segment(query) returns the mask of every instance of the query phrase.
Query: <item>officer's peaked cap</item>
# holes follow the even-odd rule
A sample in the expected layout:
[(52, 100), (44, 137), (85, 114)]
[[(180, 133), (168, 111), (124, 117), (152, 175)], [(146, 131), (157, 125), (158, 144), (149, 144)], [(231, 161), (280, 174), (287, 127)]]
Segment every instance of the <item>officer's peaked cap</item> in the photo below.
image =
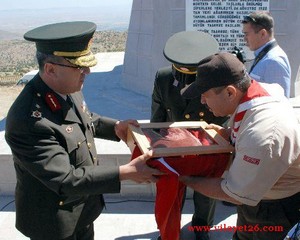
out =
[(96, 29), (96, 24), (92, 22), (84, 21), (77, 21), (73, 22), (64, 22), (51, 24), (42, 26), (29, 31), (24, 34), (24, 37), (26, 40), (35, 42), (36, 44), (37, 51), (47, 54), (52, 54), (58, 56), (64, 57), (70, 62), (76, 65), (84, 67), (91, 67), (96, 65), (97, 61), (95, 57), (90, 50), (91, 40)]
[(173, 34), (167, 41), (165, 45), (163, 53), (166, 59), (172, 63), (180, 66), (197, 67), (199, 62), (204, 58), (213, 54), (217, 53), (219, 50), (219, 45), (216, 39), (209, 34), (201, 31), (183, 31)]

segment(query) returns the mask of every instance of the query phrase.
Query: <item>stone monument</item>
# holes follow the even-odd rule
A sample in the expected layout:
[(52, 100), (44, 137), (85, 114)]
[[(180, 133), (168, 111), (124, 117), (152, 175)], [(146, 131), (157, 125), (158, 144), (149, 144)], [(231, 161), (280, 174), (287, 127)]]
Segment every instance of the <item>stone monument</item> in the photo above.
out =
[(253, 55), (243, 44), (242, 26), (239, 21), (249, 13), (258, 10), (267, 10), (271, 13), (275, 21), (275, 38), (288, 55), (290, 61), (292, 72), (291, 97), (300, 96), (300, 51), (299, 47), (300, 31), (300, 7), (299, 0), (188, 0), (133, 0), (124, 61), (122, 77), (122, 86), (147, 96), (151, 96), (155, 74), (158, 68), (170, 64), (163, 56), (163, 50), (166, 40), (172, 35), (177, 32), (187, 30), (194, 30), (207, 31), (217, 39), (220, 45), (220, 50), (230, 51), (235, 46), (243, 48), (249, 58)]

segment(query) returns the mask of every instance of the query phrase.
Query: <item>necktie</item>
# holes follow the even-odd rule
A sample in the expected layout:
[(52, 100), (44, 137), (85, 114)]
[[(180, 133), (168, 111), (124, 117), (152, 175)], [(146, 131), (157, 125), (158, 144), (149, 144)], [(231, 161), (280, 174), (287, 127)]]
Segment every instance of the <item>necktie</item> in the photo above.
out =
[(67, 102), (74, 111), (76, 112), (76, 109), (73, 101), (69, 95), (67, 95), (67, 99), (66, 100)]
[(81, 124), (80, 125), (81, 128), (84, 133), (85, 129), (84, 131), (83, 126), (82, 118), (74, 103), (74, 102), (71, 96), (67, 95), (67, 99), (66, 100), (67, 102), (73, 110), (80, 121)]

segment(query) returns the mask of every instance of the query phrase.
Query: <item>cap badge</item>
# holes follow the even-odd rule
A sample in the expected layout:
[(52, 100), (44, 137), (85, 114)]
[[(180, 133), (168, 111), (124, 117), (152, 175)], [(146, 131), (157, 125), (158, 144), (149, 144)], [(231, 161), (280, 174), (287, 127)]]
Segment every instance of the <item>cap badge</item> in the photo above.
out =
[(61, 105), (60, 105), (58, 100), (54, 94), (52, 93), (47, 93), (45, 97), (45, 99), (48, 105), (53, 112), (54, 112), (61, 109)]

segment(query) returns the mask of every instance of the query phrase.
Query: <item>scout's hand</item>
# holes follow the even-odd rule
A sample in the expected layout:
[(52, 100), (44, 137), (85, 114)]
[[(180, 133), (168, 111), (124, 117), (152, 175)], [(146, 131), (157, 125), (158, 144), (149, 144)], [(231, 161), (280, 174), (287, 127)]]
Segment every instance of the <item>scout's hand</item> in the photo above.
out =
[(127, 133), (128, 125), (131, 124), (138, 127), (139, 125), (137, 121), (138, 120), (134, 120), (130, 119), (129, 120), (121, 121), (117, 121), (115, 125), (115, 132), (118, 137), (123, 141), (126, 143), (127, 139)]
[(158, 180), (157, 176), (162, 175), (163, 175), (163, 173), (156, 169), (149, 167), (146, 163), (147, 160), (152, 157), (152, 151), (150, 151), (134, 159), (127, 164), (125, 165), (120, 166), (119, 170), (120, 180), (120, 181), (125, 180), (131, 180), (140, 183), (147, 182), (145, 183), (155, 182)]
[(230, 130), (231, 132), (230, 128), (225, 128), (215, 124), (210, 124), (206, 126), (206, 129), (213, 129), (225, 139), (228, 140), (230, 137)]

